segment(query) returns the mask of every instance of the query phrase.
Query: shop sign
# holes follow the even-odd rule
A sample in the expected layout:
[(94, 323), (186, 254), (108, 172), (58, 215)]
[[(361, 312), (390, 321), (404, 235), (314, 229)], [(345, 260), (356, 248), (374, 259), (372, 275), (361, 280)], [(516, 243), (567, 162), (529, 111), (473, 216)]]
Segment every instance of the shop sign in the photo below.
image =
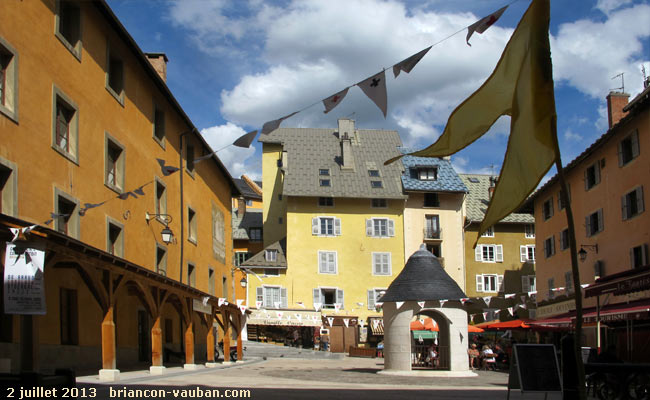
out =
[[(247, 319), (247, 325), (254, 325), (279, 326), (296, 326), (319, 327), (321, 326), (321, 314), (316, 312), (294, 311), (289, 310), (283, 311), (283, 316), (278, 318), (275, 312), (267, 312), (264, 310), (251, 310), (251, 313)], [(290, 318), (285, 317), (289, 314)]]
[(542, 306), (537, 306), (536, 319), (544, 319), (553, 316), (565, 313), (575, 309), (575, 300), (574, 299), (565, 301), (553, 304)]
[(209, 315), (212, 314), (212, 306), (206, 302), (205, 304), (201, 301), (197, 299), (193, 299), (193, 311), (195, 311)]
[[(646, 311), (638, 311), (640, 312), (626, 313), (615, 313), (603, 315), (600, 316), (600, 321), (604, 323), (607, 322), (612, 322), (632, 320), (644, 320), (649, 318), (650, 314)], [(598, 321), (596, 315), (592, 315), (594, 316), (583, 317), (583, 321), (586, 323), (594, 323)]]
[(41, 250), (27, 247), (21, 244), (7, 243), (4, 264), (4, 310), (5, 314), (46, 315), (46, 309), (44, 285), (44, 268), (45, 252)]

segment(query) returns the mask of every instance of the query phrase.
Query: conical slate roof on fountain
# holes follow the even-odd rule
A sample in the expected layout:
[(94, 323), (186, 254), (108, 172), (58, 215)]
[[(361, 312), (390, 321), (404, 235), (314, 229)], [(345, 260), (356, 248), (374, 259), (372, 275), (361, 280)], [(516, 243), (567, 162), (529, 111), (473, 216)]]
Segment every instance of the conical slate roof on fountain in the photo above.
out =
[(414, 301), (445, 300), (457, 300), (467, 297), (459, 286), (446, 272), (441, 265), (438, 259), (422, 245), (409, 259), (404, 268), (390, 285), (386, 292), (378, 301), (383, 302)]

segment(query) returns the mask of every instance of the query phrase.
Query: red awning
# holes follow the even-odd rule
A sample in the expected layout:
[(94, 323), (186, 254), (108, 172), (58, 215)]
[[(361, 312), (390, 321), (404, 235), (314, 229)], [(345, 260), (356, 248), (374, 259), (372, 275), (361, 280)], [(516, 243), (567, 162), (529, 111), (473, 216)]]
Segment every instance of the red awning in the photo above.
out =
[(496, 323), (488, 324), (484, 329), (493, 330), (503, 330), (524, 329), (529, 329), (531, 328), (529, 324), (530, 320), (526, 320), (516, 319), (516, 320), (500, 322)]
[(585, 289), (585, 297), (587, 298), (605, 294), (621, 295), (650, 289), (650, 265), (643, 267), (625, 271), (598, 279), (596, 282)]

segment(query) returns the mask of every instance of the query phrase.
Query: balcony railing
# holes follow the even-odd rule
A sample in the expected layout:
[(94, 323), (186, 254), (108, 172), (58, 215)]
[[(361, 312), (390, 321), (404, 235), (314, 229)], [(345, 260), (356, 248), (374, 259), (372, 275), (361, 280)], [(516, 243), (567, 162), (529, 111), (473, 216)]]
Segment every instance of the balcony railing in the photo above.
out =
[(442, 229), (441, 229), (424, 228), (424, 239), (427, 240), (437, 240), (442, 239)]

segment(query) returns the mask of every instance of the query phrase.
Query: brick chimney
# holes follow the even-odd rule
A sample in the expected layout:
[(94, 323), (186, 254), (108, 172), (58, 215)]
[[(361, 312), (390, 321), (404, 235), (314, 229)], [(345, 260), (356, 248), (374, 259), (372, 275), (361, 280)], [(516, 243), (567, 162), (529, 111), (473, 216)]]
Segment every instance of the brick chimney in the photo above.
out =
[(242, 196), (241, 195), (238, 199), (238, 203), (237, 214), (239, 218), (243, 218), (244, 215), (246, 211), (246, 199)]
[(342, 150), (341, 154), (342, 158), (341, 169), (354, 169), (354, 158), (352, 152), (351, 139), (354, 134), (355, 126), (354, 121), (349, 119), (338, 119), (338, 132)]
[(490, 185), (488, 189), (489, 198), (491, 199), (493, 195), (495, 188), (496, 183), (498, 178), (491, 176), (489, 178)]
[(608, 94), (606, 98), (607, 102), (609, 129), (610, 128), (617, 123), (624, 117), (626, 116), (627, 112), (624, 112), (623, 109), (628, 103), (630, 94), (625, 93), (612, 91)]
[(166, 67), (168, 60), (167, 56), (163, 53), (145, 53), (148, 60), (162, 79), (162, 80), (166, 82)]

